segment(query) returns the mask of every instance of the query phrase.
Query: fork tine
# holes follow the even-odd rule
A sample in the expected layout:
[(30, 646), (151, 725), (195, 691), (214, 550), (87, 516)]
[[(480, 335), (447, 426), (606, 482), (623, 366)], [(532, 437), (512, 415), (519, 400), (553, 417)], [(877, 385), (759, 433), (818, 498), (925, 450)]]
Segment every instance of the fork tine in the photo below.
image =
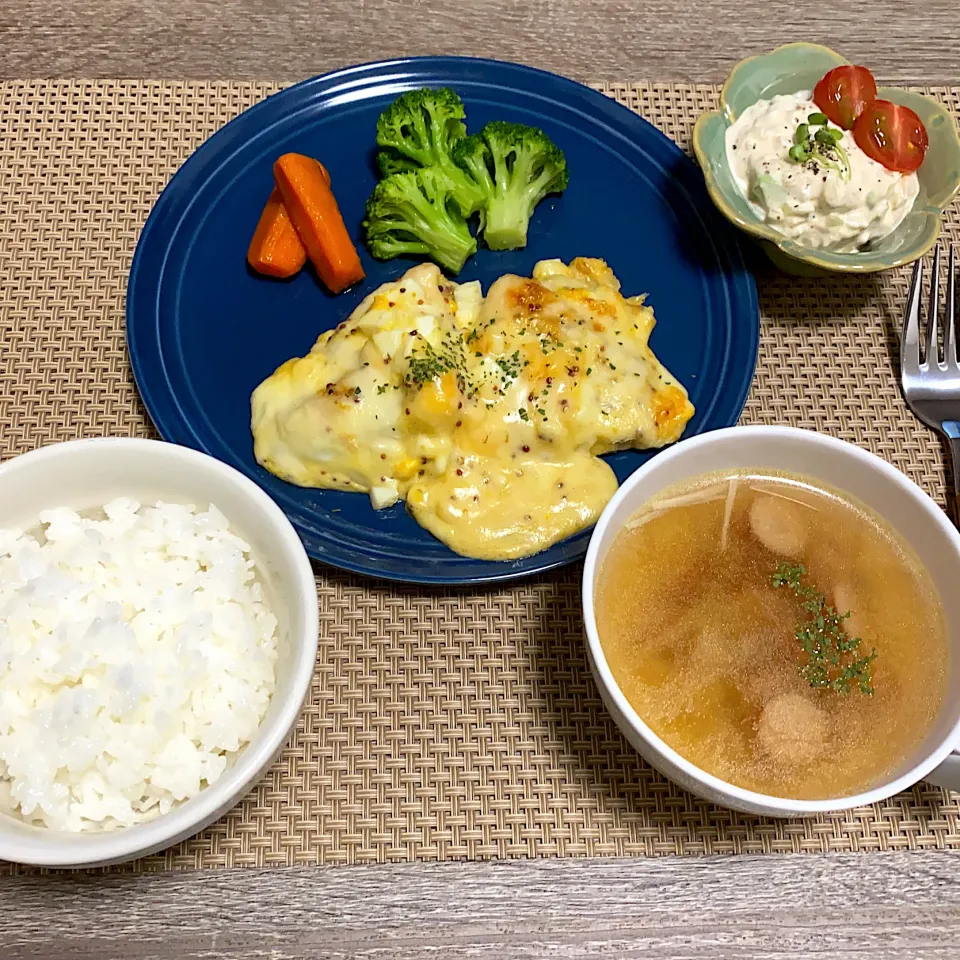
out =
[(952, 242), (949, 248), (948, 261), (947, 298), (944, 337), (944, 358), (947, 366), (954, 369), (958, 367), (957, 350), (957, 332), (955, 326), (955, 246)]
[(923, 262), (921, 258), (915, 262), (903, 325), (900, 354), (902, 375), (918, 375), (920, 371), (919, 326), (920, 301), (923, 275)]
[(926, 365), (939, 365), (938, 324), (939, 302), (939, 271), (940, 247), (939, 242), (935, 247), (931, 273), (929, 308), (927, 319), (927, 326), (924, 357)]

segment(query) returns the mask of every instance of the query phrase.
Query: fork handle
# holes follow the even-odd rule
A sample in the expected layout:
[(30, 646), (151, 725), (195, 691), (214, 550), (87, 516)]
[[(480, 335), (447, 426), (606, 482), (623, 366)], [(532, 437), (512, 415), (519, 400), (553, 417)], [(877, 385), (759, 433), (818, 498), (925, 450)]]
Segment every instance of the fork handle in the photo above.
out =
[(953, 499), (954, 517), (955, 522), (960, 527), (960, 422), (945, 422), (943, 425), (949, 449), (953, 478), (953, 487), (954, 495)]

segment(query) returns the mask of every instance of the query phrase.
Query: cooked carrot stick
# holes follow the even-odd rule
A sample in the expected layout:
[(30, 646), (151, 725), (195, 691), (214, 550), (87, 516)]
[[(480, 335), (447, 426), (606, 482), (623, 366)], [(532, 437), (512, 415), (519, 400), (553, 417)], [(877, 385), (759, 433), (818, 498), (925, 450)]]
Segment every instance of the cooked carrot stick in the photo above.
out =
[(314, 159), (297, 154), (289, 153), (280, 157), (274, 165), (275, 182), (294, 227), (322, 282), (334, 293), (338, 293), (363, 279), (365, 275), (356, 249), (347, 231), (328, 180), (323, 175), (323, 169)]
[(262, 213), (248, 250), (247, 259), (251, 267), (259, 273), (274, 277), (285, 278), (295, 275), (305, 263), (307, 254), (284, 206), (278, 189), (274, 187)]
[[(284, 206), (278, 190), (275, 186), (264, 209), (248, 251), (247, 259), (253, 269), (260, 273), (274, 277), (285, 278), (295, 275), (302, 267), (306, 260), (306, 252)], [(329, 173), (323, 165), (315, 161), (326, 183), (330, 183)]]

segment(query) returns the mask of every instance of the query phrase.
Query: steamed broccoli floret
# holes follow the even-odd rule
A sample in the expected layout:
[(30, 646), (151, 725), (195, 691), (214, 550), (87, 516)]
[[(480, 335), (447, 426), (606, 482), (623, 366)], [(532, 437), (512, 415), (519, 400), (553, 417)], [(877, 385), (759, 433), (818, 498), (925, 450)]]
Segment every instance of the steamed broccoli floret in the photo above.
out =
[[(481, 191), (486, 202), (495, 192), (496, 186), (492, 177), (492, 166), (490, 150), (483, 138), (478, 134), (472, 134), (461, 139), (453, 147), (453, 158), (458, 167), (467, 173)], [(483, 207), (480, 207), (481, 223), (483, 219)]]
[(455, 186), (442, 169), (433, 166), (412, 171), (392, 174), (379, 182), (367, 203), (366, 216), (363, 224), (369, 249), (376, 258), (384, 260), (403, 255), (414, 254), (425, 255), (454, 275), (461, 270), (467, 258), (476, 252), (476, 243), (453, 200)]
[(480, 208), (483, 198), (478, 186), (452, 161), (453, 146), (466, 135), (464, 122), (465, 112), (461, 98), (450, 88), (431, 89), (425, 88), (403, 93), (385, 109), (377, 122), (377, 143), (382, 148), (378, 158), (381, 171), (386, 176), (420, 167), (438, 167), (447, 173), (451, 186), (451, 196), (463, 215), (468, 216)]
[(461, 98), (450, 88), (431, 89), (425, 88), (403, 93), (384, 110), (377, 123), (377, 143), (382, 147), (391, 148), (408, 157), (421, 166), (427, 166), (440, 162), (442, 158), (449, 155), (454, 143), (466, 135), (464, 122), (465, 112)]
[(569, 182), (566, 161), (561, 150), (539, 129), (515, 123), (492, 121), (477, 134), (458, 141), (454, 150), (456, 162), (480, 188), (486, 198), (481, 209), (481, 228), (485, 242), (493, 250), (517, 249), (526, 246), (528, 224), (535, 207), (547, 194), (562, 192)]
[(382, 178), (400, 172), (409, 172), (420, 168), (420, 165), (401, 154), (391, 149), (383, 149), (378, 152), (377, 158), (377, 162)]

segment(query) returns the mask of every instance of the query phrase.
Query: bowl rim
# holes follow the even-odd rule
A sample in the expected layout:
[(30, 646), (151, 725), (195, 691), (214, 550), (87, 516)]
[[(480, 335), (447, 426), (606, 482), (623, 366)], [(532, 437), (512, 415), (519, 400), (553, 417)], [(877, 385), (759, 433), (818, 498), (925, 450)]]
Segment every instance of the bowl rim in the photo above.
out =
[[(56, 868), (89, 867), (129, 861), (162, 850), (199, 832), (237, 803), (258, 780), (285, 743), (297, 721), (312, 682), (319, 639), (319, 617), (316, 582), (310, 561), (297, 533), (281, 509), (259, 486), (234, 468), (206, 454), (165, 441), (142, 438), (102, 437), (52, 443), (0, 462), (0, 481), (26, 464), (31, 466), (70, 458), (74, 452), (93, 448), (133, 450), (169, 458), (171, 464), (188, 462), (224, 479), (244, 496), (250, 508), (264, 515), (276, 532), (281, 550), (286, 554), (296, 574), (293, 596), (299, 597), (304, 626), (303, 635), (296, 639), (292, 667), (292, 691), (268, 726), (261, 725), (259, 743), (247, 745), (221, 777), (190, 800), (149, 821), (104, 832), (66, 832), (35, 826), (36, 834), (18, 835), (0, 834), (0, 859), (28, 865)], [(16, 817), (3, 812), (1, 816), (20, 824)]]
[(880, 802), (910, 787), (938, 767), (960, 744), (960, 710), (949, 733), (938, 746), (907, 771), (879, 786), (842, 797), (822, 800), (799, 800), (762, 793), (737, 786), (698, 767), (660, 738), (633, 708), (621, 690), (608, 664), (599, 639), (594, 604), (594, 581), (598, 571), (600, 543), (611, 524), (614, 514), (636, 485), (656, 466), (690, 455), (702, 447), (730, 442), (738, 431), (750, 430), (760, 437), (783, 439), (795, 444), (825, 447), (856, 460), (864, 468), (881, 474), (926, 511), (960, 556), (960, 533), (943, 511), (923, 489), (894, 466), (876, 455), (856, 445), (825, 434), (790, 426), (770, 425), (739, 425), (710, 432), (680, 442), (644, 464), (625, 481), (604, 510), (591, 537), (584, 566), (582, 582), (582, 604), (588, 647), (599, 681), (633, 732), (689, 779), (735, 809), (748, 809), (776, 816), (809, 815), (838, 811)]
[[(927, 216), (934, 218), (933, 229), (920, 246), (892, 257), (888, 263), (867, 263), (825, 258), (814, 248), (803, 247), (759, 220), (744, 218), (730, 205), (718, 184), (702, 141), (707, 126), (719, 119), (728, 129), (732, 124), (727, 94), (735, 84), (737, 76), (749, 63), (775, 56), (785, 50), (796, 49), (825, 53), (836, 60), (837, 66), (851, 63), (845, 57), (825, 45), (799, 41), (779, 45), (767, 52), (749, 56), (737, 62), (722, 85), (718, 109), (705, 111), (698, 116), (692, 133), (692, 146), (703, 175), (709, 196), (722, 215), (741, 230), (758, 239), (772, 244), (785, 256), (793, 260), (832, 272), (863, 274), (879, 272), (908, 264), (926, 255), (939, 239), (942, 228), (942, 214), (960, 192), (960, 177), (955, 182), (952, 189), (935, 211), (927, 210)], [(890, 99), (890, 93), (905, 92), (922, 98), (935, 106), (948, 122), (958, 155), (960, 155), (960, 132), (953, 117), (938, 100), (903, 87), (878, 87), (878, 98)], [(837, 254), (832, 257), (856, 257), (856, 254)]]

